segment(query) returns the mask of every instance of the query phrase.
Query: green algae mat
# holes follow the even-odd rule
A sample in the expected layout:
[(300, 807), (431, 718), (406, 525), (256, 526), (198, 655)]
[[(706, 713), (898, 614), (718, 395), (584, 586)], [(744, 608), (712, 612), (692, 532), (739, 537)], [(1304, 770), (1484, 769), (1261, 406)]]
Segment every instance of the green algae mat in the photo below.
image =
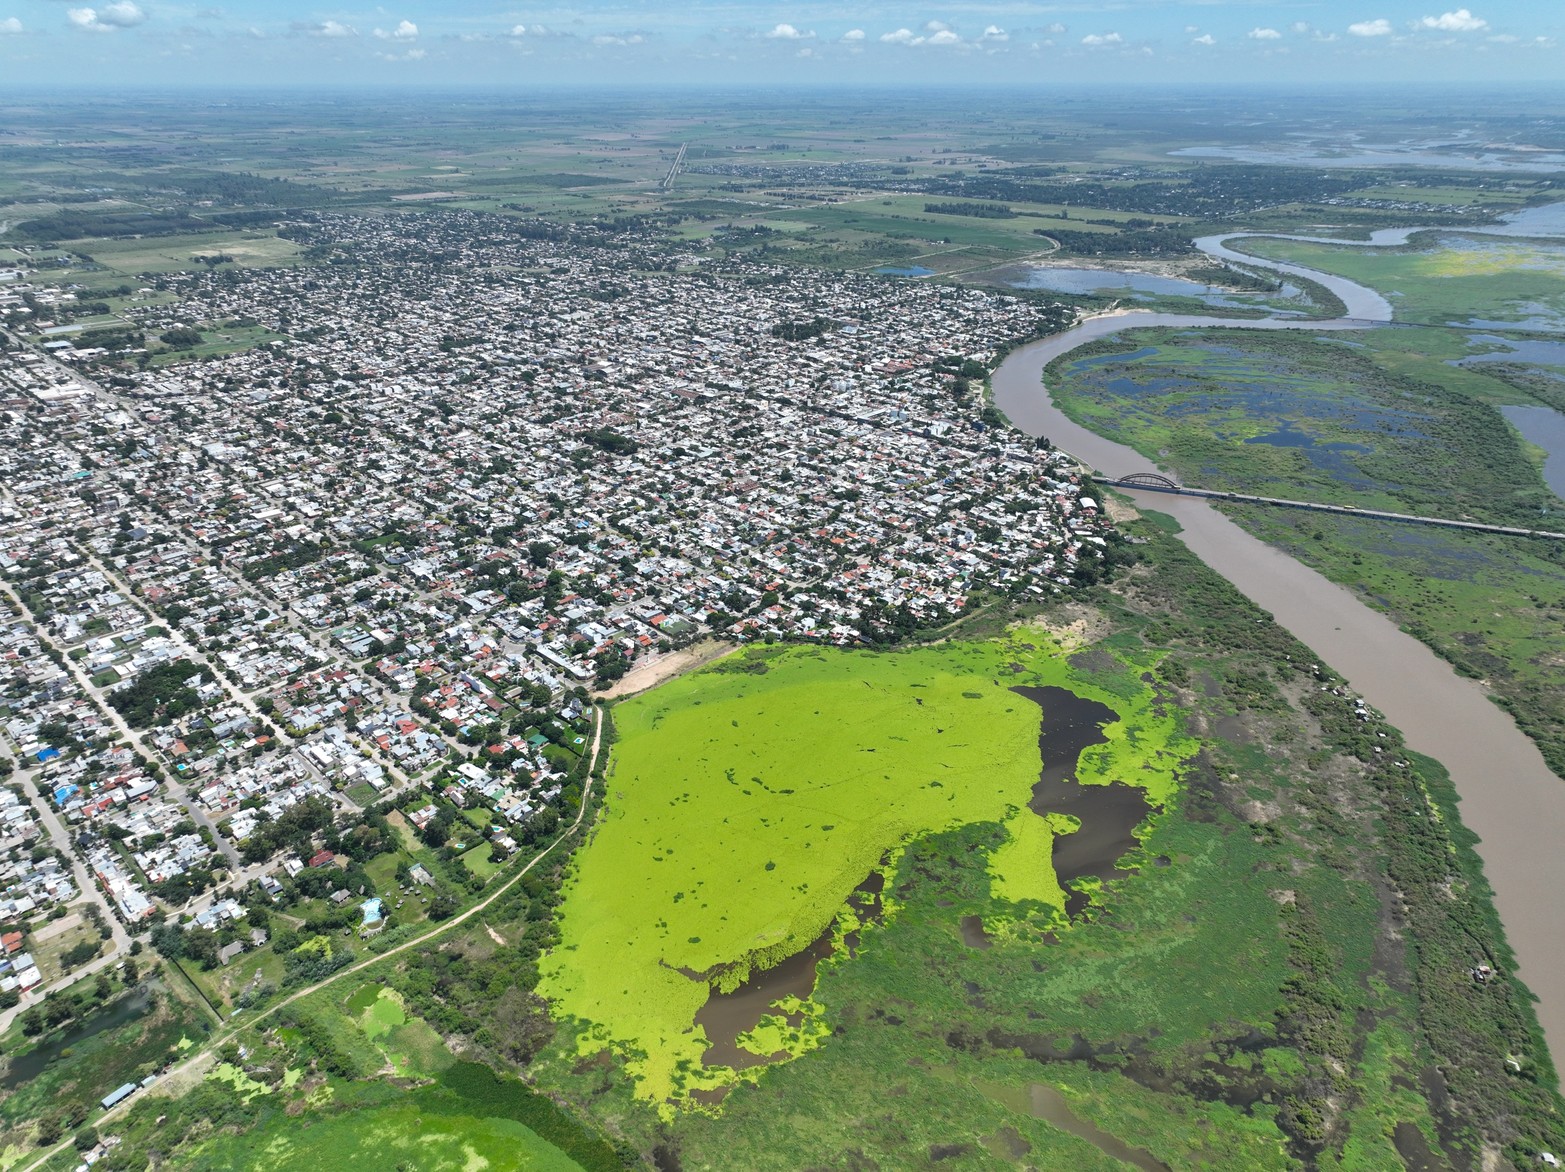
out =
[[(1011, 840), (990, 859), (996, 900), (1062, 905), (1048, 853), (1053, 836), (1074, 832), (1071, 819), (1042, 819), (1026, 809), (1040, 770), (1040, 708), (1011, 688), (1050, 685), (1108, 706), (1118, 718), (1103, 727), (1104, 742), (1082, 751), (1074, 769), (1082, 784), (1128, 782), (1161, 807), (1175, 794), (1177, 766), (1193, 748), (1139, 677), (1149, 664), (1124, 664), (1107, 691), (1101, 669), (1088, 684), (1044, 631), (1023, 629), (1006, 638), (893, 652), (758, 648), (629, 701), (616, 710), (618, 733), (602, 815), (566, 887), (559, 945), (544, 959), (539, 990), (576, 1029), (583, 1054), (608, 1048), (624, 1056), (640, 1095), (667, 1108), (742, 1078), (733, 1068), (702, 1065), (709, 1042), (695, 1017), (713, 990), (732, 991), (748, 977), (808, 947), (837, 922), (852, 891), (893, 852), (916, 838), (968, 823), (1007, 823)], [(819, 1044), (826, 1030), (818, 1012), (794, 998), (766, 1020), (751, 1044), (759, 1054), (798, 1053)]]

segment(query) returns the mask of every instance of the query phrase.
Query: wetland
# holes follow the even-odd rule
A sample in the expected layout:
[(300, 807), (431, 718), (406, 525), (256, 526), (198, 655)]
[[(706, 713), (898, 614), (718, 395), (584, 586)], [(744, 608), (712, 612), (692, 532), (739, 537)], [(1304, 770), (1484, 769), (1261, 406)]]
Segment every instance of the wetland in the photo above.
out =
[[(1544, 863), (1565, 827), (1564, 680), (1540, 651), (1556, 639), (1565, 601), (1547, 588), (1560, 574), (1558, 549), (1402, 532), (1351, 518), (1320, 525), (1257, 510), (1233, 510), (1238, 525), (1204, 502), (1142, 493), (1136, 499), (1175, 518), (1189, 547), (1273, 615), (1405, 731), (1411, 746), (1445, 763), (1465, 803), (1464, 818), (1475, 830), (1524, 977), (1541, 997), (1540, 1018), (1555, 1044), (1565, 1044), (1565, 958), (1543, 894), (1565, 884), (1565, 864)], [(1328, 341), (1318, 354), (1304, 336), (1216, 334), (1214, 329), (1297, 329), (1297, 322), (1239, 323), (1148, 314), (1092, 319), (1076, 330), (1013, 353), (993, 378), (995, 401), (1016, 424), (1115, 474), (1160, 463), (1197, 485), (1226, 475), (1260, 493), (1282, 484), (1316, 489), (1324, 499), (1419, 501), (1429, 510), (1450, 509), (1454, 493), (1480, 517), (1508, 508), (1532, 517), (1555, 500), (1492, 404), (1505, 390), (1490, 382), (1488, 400), (1432, 377), (1445, 355), (1437, 340), (1393, 331), (1346, 335), (1374, 356)], [(1381, 258), (1411, 264), (1401, 253), (1245, 238), (1244, 248), (1291, 260), (1353, 254), (1352, 275), (1365, 275)], [(1312, 426), (1339, 442), (1362, 442), (1374, 452), (1319, 452), (1310, 445), (1278, 451), (1244, 443), (1270, 428)], [(1171, 358), (1147, 332), (1101, 341), (1143, 324), (1187, 330)], [(1335, 368), (1310, 390), (1322, 407), (1312, 416), (1293, 362)], [(1482, 607), (1506, 618), (1477, 632), (1439, 626)], [(1374, 290), (1343, 287), (1339, 260), (1332, 290), (1353, 306), (1373, 305)], [(1431, 436), (1469, 456), (1420, 458), (1418, 443)], [(1233, 402), (1219, 425), (1201, 398), (1205, 392)], [(1364, 390), (1403, 377), (1402, 399)], [(1315, 322), (1313, 328), (1337, 339), (1342, 322)], [(1205, 385), (1189, 364), (1220, 367)], [(1101, 392), (1083, 387), (1071, 368), (1097, 379)], [(1379, 611), (1405, 617), (1413, 637)], [(1100, 412), (1093, 405), (1095, 393), (1114, 404)], [(1473, 660), (1477, 651), (1489, 652), (1487, 671)], [(1494, 693), (1463, 677), (1488, 677)], [(1401, 567), (1387, 547), (1409, 550)], [(1465, 670), (1453, 671), (1430, 647)], [(1101, 374), (1117, 366), (1121, 382)]]

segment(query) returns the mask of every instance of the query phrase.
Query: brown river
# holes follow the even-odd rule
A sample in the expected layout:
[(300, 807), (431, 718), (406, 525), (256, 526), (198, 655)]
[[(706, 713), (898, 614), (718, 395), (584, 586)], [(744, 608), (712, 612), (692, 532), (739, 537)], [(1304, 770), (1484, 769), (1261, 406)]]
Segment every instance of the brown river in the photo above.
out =
[[(1548, 769), (1535, 745), (1474, 681), (1464, 679), (1425, 646), (1351, 592), (1244, 531), (1202, 499), (1132, 491), (1136, 503), (1177, 517), (1185, 545), (1305, 644), (1403, 732), (1410, 748), (1437, 759), (1448, 769), (1461, 801), (1461, 818), (1481, 839), (1478, 849), (1519, 968), (1519, 976), (1538, 998), (1537, 1013), (1557, 1062), (1565, 1058), (1565, 916), (1557, 902), (1565, 892), (1565, 783)], [(1342, 279), (1307, 270), (1303, 274), (1334, 291), (1348, 307), (1347, 318), (1334, 321), (1258, 320), (1136, 313), (1090, 319), (1075, 329), (1016, 350), (993, 374), (994, 402), (1024, 432), (1045, 437), (1104, 475), (1122, 475), (1155, 467), (1146, 457), (1072, 422), (1055, 406), (1042, 380), (1043, 368), (1055, 358), (1097, 337), (1143, 326), (1331, 330), (1367, 328), (1390, 319), (1390, 307), (1377, 293)], [(1220, 237), (1196, 241), (1211, 256), (1225, 255)]]

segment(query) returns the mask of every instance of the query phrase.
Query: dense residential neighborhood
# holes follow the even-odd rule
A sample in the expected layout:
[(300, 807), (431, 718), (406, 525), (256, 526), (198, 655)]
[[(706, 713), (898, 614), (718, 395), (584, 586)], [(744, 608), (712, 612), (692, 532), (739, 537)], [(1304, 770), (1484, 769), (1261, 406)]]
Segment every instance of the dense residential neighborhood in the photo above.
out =
[[(1096, 575), (1111, 537), (1069, 457), (1011, 431), (985, 400), (985, 376), (1010, 345), (1058, 326), (1049, 306), (1002, 294), (865, 275), (807, 274), (745, 262), (698, 263), (631, 226), (573, 237), (471, 212), (362, 218), (320, 213), (285, 228), (322, 265), (245, 271), (207, 266), (151, 279), (122, 313), (129, 329), (117, 340), (67, 327), (72, 293), (15, 269), (0, 294), (12, 338), (0, 361), (0, 679), (12, 789), (0, 792), (6, 923), (35, 925), (85, 894), (97, 915), (215, 970), (264, 945), (285, 908), (290, 952), (314, 930), (382, 931), (450, 914), (520, 847), (547, 836), (585, 768), (594, 693), (704, 641), (789, 640), (882, 644), (955, 620), (983, 593), (1041, 596)], [(230, 337), (251, 341), (171, 363), (134, 344), (135, 337)], [(14, 1000), (61, 971), (0, 961), (0, 988)], [(207, 991), (236, 1007), (265, 994), (269, 974)]]

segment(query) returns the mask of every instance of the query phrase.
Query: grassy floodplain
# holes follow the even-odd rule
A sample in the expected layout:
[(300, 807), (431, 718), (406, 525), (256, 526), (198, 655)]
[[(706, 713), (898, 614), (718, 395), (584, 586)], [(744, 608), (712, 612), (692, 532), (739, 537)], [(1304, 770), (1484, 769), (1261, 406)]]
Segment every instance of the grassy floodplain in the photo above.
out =
[[(751, 974), (801, 950), (831, 925), (851, 892), (891, 852), (924, 835), (971, 823), (997, 823), (1024, 811), (1039, 770), (1037, 705), (1008, 690), (1017, 685), (1057, 685), (1111, 706), (1122, 718), (1106, 728), (1107, 743), (1086, 750), (1076, 768), (1083, 784), (1121, 780), (1144, 788), (1155, 805), (1174, 795), (1176, 766), (1190, 748), (1172, 718), (1154, 713), (1152, 690), (1129, 677), (1118, 695), (1080, 679), (1043, 631), (1024, 630), (1008, 638), (889, 653), (812, 649), (754, 651), (631, 701), (618, 710), (620, 736), (603, 819), (579, 861), (563, 907), (562, 943), (544, 963), (540, 992), (580, 1025), (583, 1053), (609, 1046), (625, 1054), (641, 1095), (662, 1103), (736, 1081), (729, 1069), (700, 1067), (707, 1039), (692, 1023), (712, 989), (731, 990)], [(1015, 850), (997, 854), (997, 891), (1043, 903), (1059, 896), (1046, 860)], [(1024, 840), (1046, 849), (1048, 834)]]
[[(1498, 410), (1507, 403), (1561, 408), (1558, 374), (1516, 377), (1526, 363), (1462, 363), (1473, 356), (1524, 343), (1525, 334), (1431, 326), (1317, 336), (1208, 329), (1135, 331), (1074, 352), (1053, 365), (1048, 381), (1065, 413), (1203, 487), (1530, 527), (1554, 528), (1563, 505), (1541, 480), (1541, 452), (1524, 442)], [(1565, 683), (1558, 649), (1565, 602), (1558, 585), (1565, 554), (1562, 545), (1265, 508), (1233, 508), (1242, 524), (1387, 611), (1466, 675), (1486, 680), (1557, 771), (1565, 769)], [(1412, 321), (1529, 319), (1545, 326), (1565, 299), (1565, 250), (1529, 242), (1441, 237), (1455, 248), (1407, 251), (1250, 240), (1259, 250), (1361, 279), (1397, 299), (1397, 318)], [(1469, 244), (1487, 266), (1502, 258), (1542, 266), (1473, 275)]]
[(1409, 246), (1395, 249), (1362, 247), (1273, 239), (1250, 239), (1239, 242), (1243, 251), (1344, 276), (1382, 291), (1394, 303), (1397, 321), (1434, 325), (1474, 322), (1514, 323), (1521, 329), (1565, 330), (1565, 245), (1537, 240), (1431, 233), (1417, 236)]

